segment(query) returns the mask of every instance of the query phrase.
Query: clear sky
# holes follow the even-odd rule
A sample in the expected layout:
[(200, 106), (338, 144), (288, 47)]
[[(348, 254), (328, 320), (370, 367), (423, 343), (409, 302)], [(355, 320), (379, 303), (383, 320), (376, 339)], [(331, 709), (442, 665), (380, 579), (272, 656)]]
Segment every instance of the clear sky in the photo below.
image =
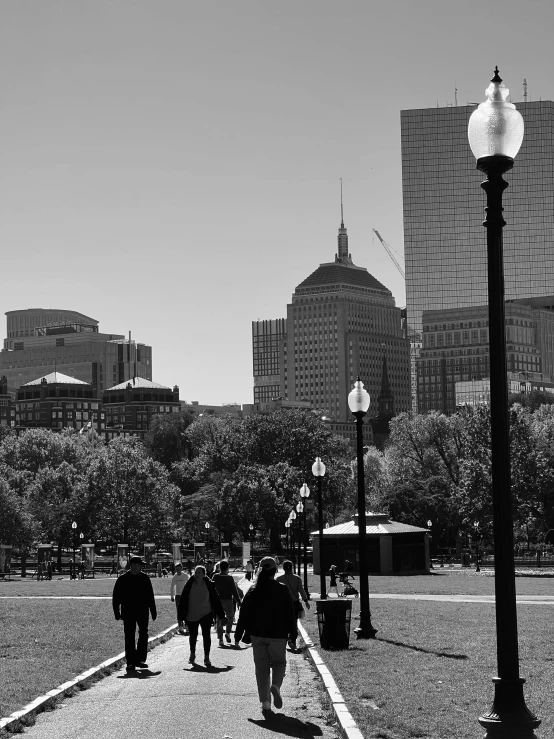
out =
[(372, 232), (375, 227), (396, 250), (403, 252), (399, 110), (453, 104), (456, 86), (458, 103), (481, 102), (496, 63), (515, 103), (523, 98), (523, 78), (527, 79), (530, 99), (554, 99), (552, 36), (554, 5), (551, 0), (407, 1), (319, 0), (0, 0), (0, 176), (1, 312), (32, 307), (75, 309), (100, 320), (101, 331), (126, 334), (153, 347), (153, 381), (180, 386), (181, 398), (205, 403), (252, 402), (251, 320), (284, 317), (294, 288), (322, 262), (333, 261), (340, 218), (339, 177), (344, 181), (345, 218), (354, 262), (365, 267), (392, 291), (399, 306), (405, 305), (404, 282)]

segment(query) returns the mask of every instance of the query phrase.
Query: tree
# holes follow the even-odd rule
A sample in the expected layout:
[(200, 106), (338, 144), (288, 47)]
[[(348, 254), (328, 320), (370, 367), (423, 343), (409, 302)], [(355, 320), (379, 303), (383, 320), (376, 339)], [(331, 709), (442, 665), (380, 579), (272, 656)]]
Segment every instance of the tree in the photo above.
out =
[(144, 445), (153, 459), (161, 463), (169, 470), (174, 463), (188, 457), (192, 454), (191, 444), (186, 434), (186, 430), (194, 420), (194, 414), (187, 412), (155, 415), (151, 421), (149, 430), (145, 436)]
[(40, 534), (40, 525), (33, 517), (26, 504), (26, 500), (19, 495), (9, 484), (5, 477), (0, 477), (0, 541), (7, 544), (12, 544), (15, 548), (28, 549), (38, 541)]

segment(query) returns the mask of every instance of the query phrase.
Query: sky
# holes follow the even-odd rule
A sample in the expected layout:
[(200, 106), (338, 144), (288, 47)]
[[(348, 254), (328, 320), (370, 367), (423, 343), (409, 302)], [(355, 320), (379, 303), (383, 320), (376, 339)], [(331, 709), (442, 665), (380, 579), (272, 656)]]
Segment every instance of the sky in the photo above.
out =
[(210, 404), (252, 403), (251, 321), (284, 317), (295, 287), (322, 263), (334, 260), (340, 216), (340, 177), (344, 184), (344, 215), (354, 264), (365, 267), (393, 292), (397, 306), (405, 306), (404, 281), (372, 232), (375, 228), (396, 251), (403, 254), (400, 110), (455, 104), (481, 101), (496, 63), (515, 104), (523, 99), (523, 78), (527, 79), (530, 99), (554, 99), (553, 52), (554, 3), (549, 0), (410, 1), (328, 0), (64, 0), (0, 0), (0, 312), (36, 307), (77, 310), (100, 321), (101, 332), (126, 334), (153, 347), (153, 381), (180, 388), (180, 399)]

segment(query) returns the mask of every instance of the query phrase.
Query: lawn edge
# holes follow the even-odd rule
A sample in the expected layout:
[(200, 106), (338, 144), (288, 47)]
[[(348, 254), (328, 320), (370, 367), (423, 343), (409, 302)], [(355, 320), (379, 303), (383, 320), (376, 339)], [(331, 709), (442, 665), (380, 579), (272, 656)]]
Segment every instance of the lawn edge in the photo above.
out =
[(306, 648), (305, 652), (318, 672), (330, 702), (333, 712), (337, 719), (339, 730), (345, 739), (364, 739), (363, 735), (357, 725), (347, 707), (344, 699), (335, 681), (320, 655), (316, 649), (309, 635), (299, 621), (298, 627)]
[[(83, 689), (95, 682), (107, 676), (125, 662), (125, 653), (123, 652), (113, 657), (108, 659), (96, 666), (86, 670), (71, 680), (66, 682), (32, 701), (19, 710), (14, 712), (10, 716), (0, 719), (0, 739), (7, 737), (15, 733), (21, 733), (25, 727), (31, 726), (34, 722), (33, 717), (43, 711), (53, 708), (55, 704), (65, 697), (71, 697), (72, 689)], [(148, 651), (172, 638), (177, 631), (179, 624), (174, 624), (158, 634), (148, 639)]]

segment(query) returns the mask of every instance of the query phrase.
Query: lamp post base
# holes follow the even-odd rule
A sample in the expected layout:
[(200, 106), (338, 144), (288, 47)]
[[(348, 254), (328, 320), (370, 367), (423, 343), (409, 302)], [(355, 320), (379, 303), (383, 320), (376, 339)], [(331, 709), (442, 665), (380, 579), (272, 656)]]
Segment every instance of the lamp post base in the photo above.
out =
[(375, 639), (377, 631), (372, 625), (370, 616), (360, 616), (359, 625), (354, 631), (357, 639)]
[(523, 685), (525, 681), (523, 678), (511, 679), (495, 677), (492, 681), (495, 685), (495, 695), (492, 707), (489, 712), (478, 718), (479, 722), (486, 731), (484, 739), (537, 739), (534, 731), (541, 723), (540, 719), (536, 718), (526, 706), (523, 691)]

